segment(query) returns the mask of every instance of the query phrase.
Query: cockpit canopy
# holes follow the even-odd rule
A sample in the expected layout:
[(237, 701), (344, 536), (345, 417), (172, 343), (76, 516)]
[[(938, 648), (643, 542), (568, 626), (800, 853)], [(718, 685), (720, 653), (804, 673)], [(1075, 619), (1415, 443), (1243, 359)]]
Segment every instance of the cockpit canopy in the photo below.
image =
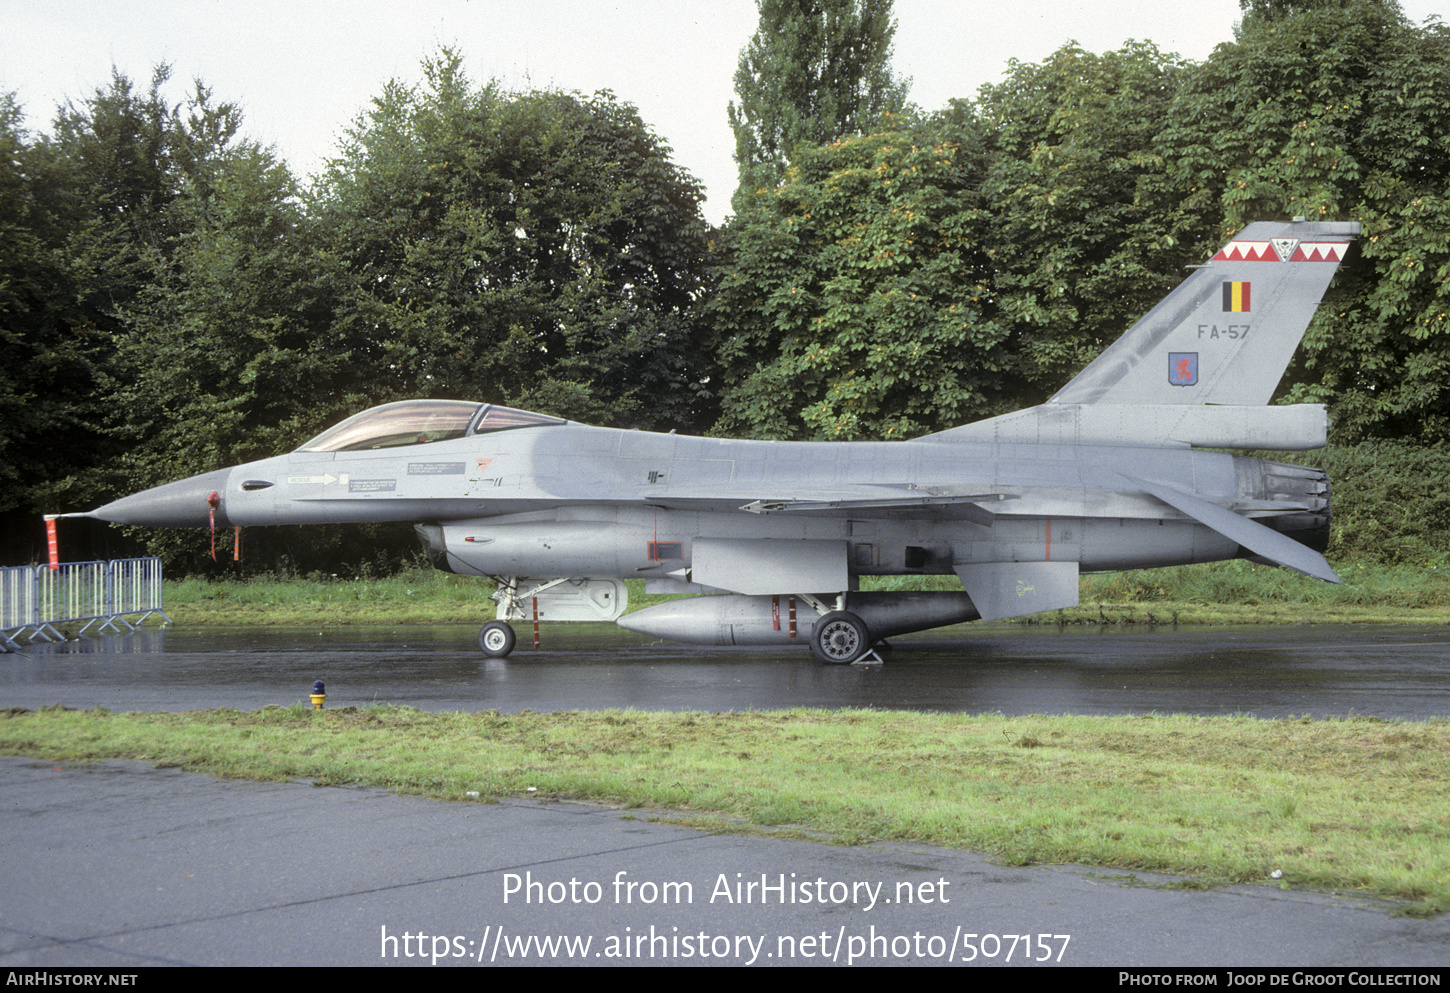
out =
[(518, 428), (565, 424), (566, 420), (501, 406), (449, 400), (409, 400), (374, 407), (352, 416), (325, 431), (299, 447), (297, 451), (310, 452), (360, 451), (422, 444)]

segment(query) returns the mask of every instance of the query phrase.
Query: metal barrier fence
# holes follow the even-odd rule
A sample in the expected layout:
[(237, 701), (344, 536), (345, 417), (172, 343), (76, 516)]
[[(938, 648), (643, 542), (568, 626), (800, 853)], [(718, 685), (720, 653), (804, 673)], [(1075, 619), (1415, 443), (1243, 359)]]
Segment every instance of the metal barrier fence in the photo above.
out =
[[(82, 621), (79, 634), (98, 624), (101, 631), (131, 630), (154, 613), (170, 623), (162, 608), (162, 566), (159, 557), (92, 562), (65, 563), (54, 569), (44, 566), (0, 568), (0, 644), (11, 651), (19, 648), (18, 639), (56, 641), (65, 639), (54, 625)], [(141, 615), (132, 622), (126, 615)]]

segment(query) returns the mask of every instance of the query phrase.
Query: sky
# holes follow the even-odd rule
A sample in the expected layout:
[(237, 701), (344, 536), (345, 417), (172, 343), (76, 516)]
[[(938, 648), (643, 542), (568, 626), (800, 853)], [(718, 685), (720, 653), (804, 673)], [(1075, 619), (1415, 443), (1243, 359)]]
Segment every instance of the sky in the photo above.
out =
[[(605, 89), (637, 107), (644, 121), (673, 148), (675, 161), (705, 184), (705, 217), (722, 223), (736, 182), (733, 136), (726, 116), (739, 54), (757, 27), (755, 0), (189, 0), (0, 0), (0, 92), (15, 92), (33, 132), (47, 130), (56, 108), (66, 100), (79, 101), (108, 83), (114, 66), (144, 89), (159, 62), (173, 66), (167, 97), (180, 102), (196, 78), (211, 86), (215, 102), (236, 102), (244, 113), (243, 135), (271, 146), (299, 178), (314, 175), (337, 150), (339, 136), (390, 80), (419, 83), (422, 60), (446, 45), (460, 52), (474, 81), (496, 79), (508, 89), (552, 87), (589, 93)], [(1008, 3), (959, 0), (897, 0), (893, 69), (911, 82), (909, 99), (927, 111), (1002, 79), (1009, 59), (1038, 63), (1070, 40), (1095, 53), (1119, 48), (1129, 39), (1143, 39), (1197, 62), (1228, 40), (1241, 13), (1238, 0), (1017, 0)], [(1431, 14), (1450, 15), (1450, 0), (1401, 0), (1406, 15), (1417, 24)]]

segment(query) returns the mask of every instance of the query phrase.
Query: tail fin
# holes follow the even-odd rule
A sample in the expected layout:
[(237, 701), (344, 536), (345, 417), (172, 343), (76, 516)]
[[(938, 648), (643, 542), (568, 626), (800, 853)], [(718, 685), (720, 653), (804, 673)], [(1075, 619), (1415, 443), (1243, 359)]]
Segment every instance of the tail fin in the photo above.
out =
[(1268, 403), (1348, 246), (1361, 229), (1357, 222), (1309, 222), (1297, 220), (1289, 222), (1260, 222), (1249, 225), (1049, 400), (1048, 404), (1263, 405)]
[(1249, 225), (1043, 405), (922, 437), (918, 441), (947, 443), (976, 441), (1209, 447), (1302, 450), (1324, 447), (1327, 437), (1324, 407), (1310, 404), (1266, 407), (1351, 241), (1360, 231), (1359, 223), (1295, 221)]

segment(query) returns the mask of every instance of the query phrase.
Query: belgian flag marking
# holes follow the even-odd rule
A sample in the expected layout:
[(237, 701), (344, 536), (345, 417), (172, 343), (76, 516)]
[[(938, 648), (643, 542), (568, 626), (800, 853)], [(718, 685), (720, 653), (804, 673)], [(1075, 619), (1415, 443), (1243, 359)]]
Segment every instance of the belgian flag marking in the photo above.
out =
[(1222, 283), (1223, 293), (1223, 312), (1249, 312), (1251, 308), (1251, 283), (1246, 282), (1226, 282)]

